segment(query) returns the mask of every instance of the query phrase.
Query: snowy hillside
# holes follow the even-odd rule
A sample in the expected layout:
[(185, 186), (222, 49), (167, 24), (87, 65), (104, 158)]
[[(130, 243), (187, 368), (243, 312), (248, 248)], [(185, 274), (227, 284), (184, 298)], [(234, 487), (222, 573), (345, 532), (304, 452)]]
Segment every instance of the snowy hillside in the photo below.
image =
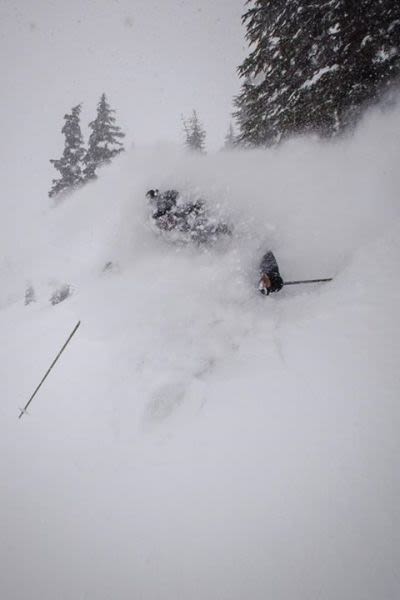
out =
[[(0, 266), (1, 393), (0, 460), (2, 491), (0, 526), (1, 599), (7, 600), (133, 600), (267, 600), (393, 600), (399, 596), (399, 399), (400, 119), (399, 107), (389, 113), (371, 113), (352, 139), (329, 144), (298, 138), (277, 150), (189, 157), (172, 147), (133, 150), (101, 173), (100, 179), (54, 208), (46, 198), (25, 197), (17, 207), (6, 204), (0, 227), (3, 250)], [(174, 188), (206, 197), (212, 210), (234, 225), (233, 239), (208, 249), (168, 244), (150, 228), (144, 194), (149, 187)], [(258, 261), (267, 248), (274, 250), (285, 280), (335, 276), (331, 284), (288, 288), (266, 299), (255, 292)], [(18, 414), (78, 319), (83, 323), (31, 406), (29, 415), (18, 420)], [(72, 285), (73, 295), (54, 307), (49, 296), (62, 284)], [(24, 307), (26, 285), (34, 286), (36, 302)]]

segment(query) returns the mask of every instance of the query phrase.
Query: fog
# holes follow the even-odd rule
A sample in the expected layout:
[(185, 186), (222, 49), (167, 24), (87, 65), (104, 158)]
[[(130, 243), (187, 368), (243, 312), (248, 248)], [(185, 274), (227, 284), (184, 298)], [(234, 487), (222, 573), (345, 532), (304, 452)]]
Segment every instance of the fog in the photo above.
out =
[(3, 183), (7, 189), (10, 203), (17, 204), (27, 195), (46, 194), (56, 173), (48, 161), (59, 156), (63, 148), (62, 126), (64, 114), (77, 104), (82, 103), (82, 127), (86, 136), (88, 122), (93, 120), (100, 96), (104, 91), (116, 113), (118, 123), (127, 134), (126, 147), (152, 143), (165, 139), (180, 143), (183, 139), (181, 115), (187, 115), (196, 108), (208, 134), (206, 142), (209, 150), (221, 148), (231, 118), (232, 98), (240, 89), (236, 69), (247, 51), (242, 26), (243, 0), (149, 0), (142, 2), (127, 0), (70, 0), (67, 5), (63, 0), (36, 0), (34, 4), (29, 0), (3, 0), (0, 4), (0, 50), (3, 80), (0, 119), (2, 138), (0, 149)]
[[(128, 600), (134, 599), (305, 600), (393, 600), (399, 597), (399, 346), (400, 170), (400, 106), (392, 97), (367, 114), (354, 133), (330, 143), (310, 137), (293, 139), (273, 150), (220, 152), (239, 82), (235, 70), (247, 52), (241, 23), (243, 0), (131, 2), (127, 0), (3, 2), (0, 11), (3, 82), (0, 154), (2, 167), (0, 237), (0, 460), (1, 486), (0, 597), (5, 600)], [(85, 135), (102, 92), (106, 93), (126, 136), (127, 152), (99, 172), (99, 179), (57, 204), (46, 196), (56, 172), (48, 161), (62, 153), (62, 118), (76, 103), (83, 102), (82, 123)], [(234, 235), (209, 247), (175, 243), (155, 230), (144, 193), (153, 187), (178, 189), (184, 198), (204, 197), (212, 214), (230, 225)], [(263, 297), (257, 293), (258, 264), (266, 249), (274, 250), (284, 280), (333, 276), (331, 284), (285, 287), (279, 294)], [(207, 131), (207, 156), (193, 156), (183, 152), (180, 117), (196, 107)], [(17, 416), (78, 320), (82, 324), (22, 420)], [(54, 307), (49, 300), (56, 289), (68, 283), (73, 295)], [(33, 285), (36, 301), (24, 306), (26, 286)]]

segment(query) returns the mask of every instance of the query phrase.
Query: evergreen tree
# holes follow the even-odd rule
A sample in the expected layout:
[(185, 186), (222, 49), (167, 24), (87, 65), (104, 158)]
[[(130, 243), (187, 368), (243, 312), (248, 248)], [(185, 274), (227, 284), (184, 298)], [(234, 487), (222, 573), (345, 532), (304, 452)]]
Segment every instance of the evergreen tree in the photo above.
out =
[(35, 291), (33, 285), (31, 284), (29, 284), (25, 291), (25, 304), (26, 306), (36, 301)]
[(226, 135), (223, 149), (226, 150), (232, 150), (236, 145), (236, 140), (233, 125), (231, 121)]
[(334, 135), (357, 121), (366, 103), (378, 99), (400, 74), (400, 3), (396, 0), (328, 0), (312, 3), (305, 0), (248, 0), (250, 7), (243, 17), (251, 52), (238, 70), (244, 81), (240, 95), (235, 99), (236, 115), (240, 130), (239, 141), (246, 145), (270, 145), (291, 134), (315, 131), (323, 135)]
[(115, 123), (114, 111), (107, 102), (106, 96), (103, 92), (97, 107), (97, 115), (95, 120), (89, 123), (89, 127), (92, 131), (89, 138), (88, 150), (84, 158), (85, 167), (84, 172), (85, 180), (96, 179), (96, 169), (105, 164), (110, 163), (113, 158), (124, 150), (121, 140), (125, 135)]
[[(360, 114), (360, 109), (367, 101), (379, 99), (383, 91), (387, 90), (400, 77), (400, 3), (396, 0), (382, 0), (351, 2), (342, 0), (343, 7), (338, 25), (343, 33), (343, 43), (341, 55), (340, 68), (337, 73), (337, 80), (341, 86), (339, 98), (338, 113), (339, 126), (351, 124)], [(353, 25), (350, 29), (349, 22)]]
[(83, 139), (80, 127), (80, 118), (81, 104), (73, 107), (71, 113), (64, 116), (65, 123), (62, 129), (65, 138), (65, 142), (63, 154), (60, 159), (51, 159), (50, 161), (60, 173), (61, 177), (52, 181), (53, 185), (49, 193), (50, 197), (57, 196), (62, 192), (71, 191), (83, 182), (81, 164), (85, 151), (83, 145)]
[(190, 118), (186, 119), (182, 118), (185, 137), (185, 145), (189, 150), (204, 153), (205, 151), (205, 143), (206, 133), (198, 117), (197, 113), (194, 109)]

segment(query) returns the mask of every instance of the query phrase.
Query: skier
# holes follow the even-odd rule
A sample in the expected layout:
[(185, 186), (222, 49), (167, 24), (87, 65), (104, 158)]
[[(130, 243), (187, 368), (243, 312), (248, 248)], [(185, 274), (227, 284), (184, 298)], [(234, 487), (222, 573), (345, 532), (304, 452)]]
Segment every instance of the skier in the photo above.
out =
[(153, 209), (152, 217), (156, 222), (158, 227), (163, 230), (170, 230), (175, 228), (176, 224), (176, 218), (175, 211), (179, 194), (176, 190), (169, 190), (161, 194), (158, 189), (151, 189), (146, 193), (146, 197), (148, 198)]
[(264, 295), (268, 295), (271, 293), (277, 292), (281, 290), (284, 284), (280, 274), (278, 265), (274, 255), (271, 251), (267, 251), (262, 258), (260, 264), (259, 269), (260, 277), (258, 289)]
[(200, 243), (205, 243), (214, 241), (220, 234), (231, 235), (231, 231), (227, 224), (221, 223), (214, 223), (207, 213), (206, 206), (204, 200), (200, 199), (190, 202), (179, 202), (180, 196), (179, 192), (175, 190), (168, 190), (162, 193), (157, 189), (151, 189), (145, 194), (153, 208), (152, 217), (160, 230), (169, 231), (175, 230), (184, 234), (189, 234), (189, 241), (194, 241)]

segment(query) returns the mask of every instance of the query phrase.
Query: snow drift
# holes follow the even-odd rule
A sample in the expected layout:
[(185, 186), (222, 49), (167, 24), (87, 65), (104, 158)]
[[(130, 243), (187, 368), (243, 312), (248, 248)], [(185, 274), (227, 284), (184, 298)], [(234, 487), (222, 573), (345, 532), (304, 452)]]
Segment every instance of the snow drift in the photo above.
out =
[[(400, 172), (398, 168), (400, 108), (371, 113), (353, 137), (330, 143), (300, 138), (272, 151), (237, 152), (195, 157), (168, 146), (134, 150), (102, 172), (100, 179), (53, 208), (46, 199), (28, 197), (17, 207), (7, 207), (1, 223), (2, 253), (0, 302), (1, 344), (1, 449), (2, 495), (0, 556), (2, 567), (1, 597), (7, 599), (204, 599), (358, 599), (397, 598), (399, 591), (398, 493), (399, 345)], [(144, 195), (148, 187), (175, 188), (204, 196), (213, 211), (234, 225), (233, 239), (210, 248), (170, 245), (150, 228)], [(335, 276), (331, 285), (288, 288), (271, 298), (259, 297), (255, 290), (259, 258), (267, 248), (274, 250), (285, 279)], [(78, 319), (82, 326), (32, 405), (30, 415), (18, 421), (17, 414)], [(56, 287), (69, 284), (72, 295), (54, 307), (49, 300)], [(24, 290), (31, 283), (37, 301), (24, 307)]]

